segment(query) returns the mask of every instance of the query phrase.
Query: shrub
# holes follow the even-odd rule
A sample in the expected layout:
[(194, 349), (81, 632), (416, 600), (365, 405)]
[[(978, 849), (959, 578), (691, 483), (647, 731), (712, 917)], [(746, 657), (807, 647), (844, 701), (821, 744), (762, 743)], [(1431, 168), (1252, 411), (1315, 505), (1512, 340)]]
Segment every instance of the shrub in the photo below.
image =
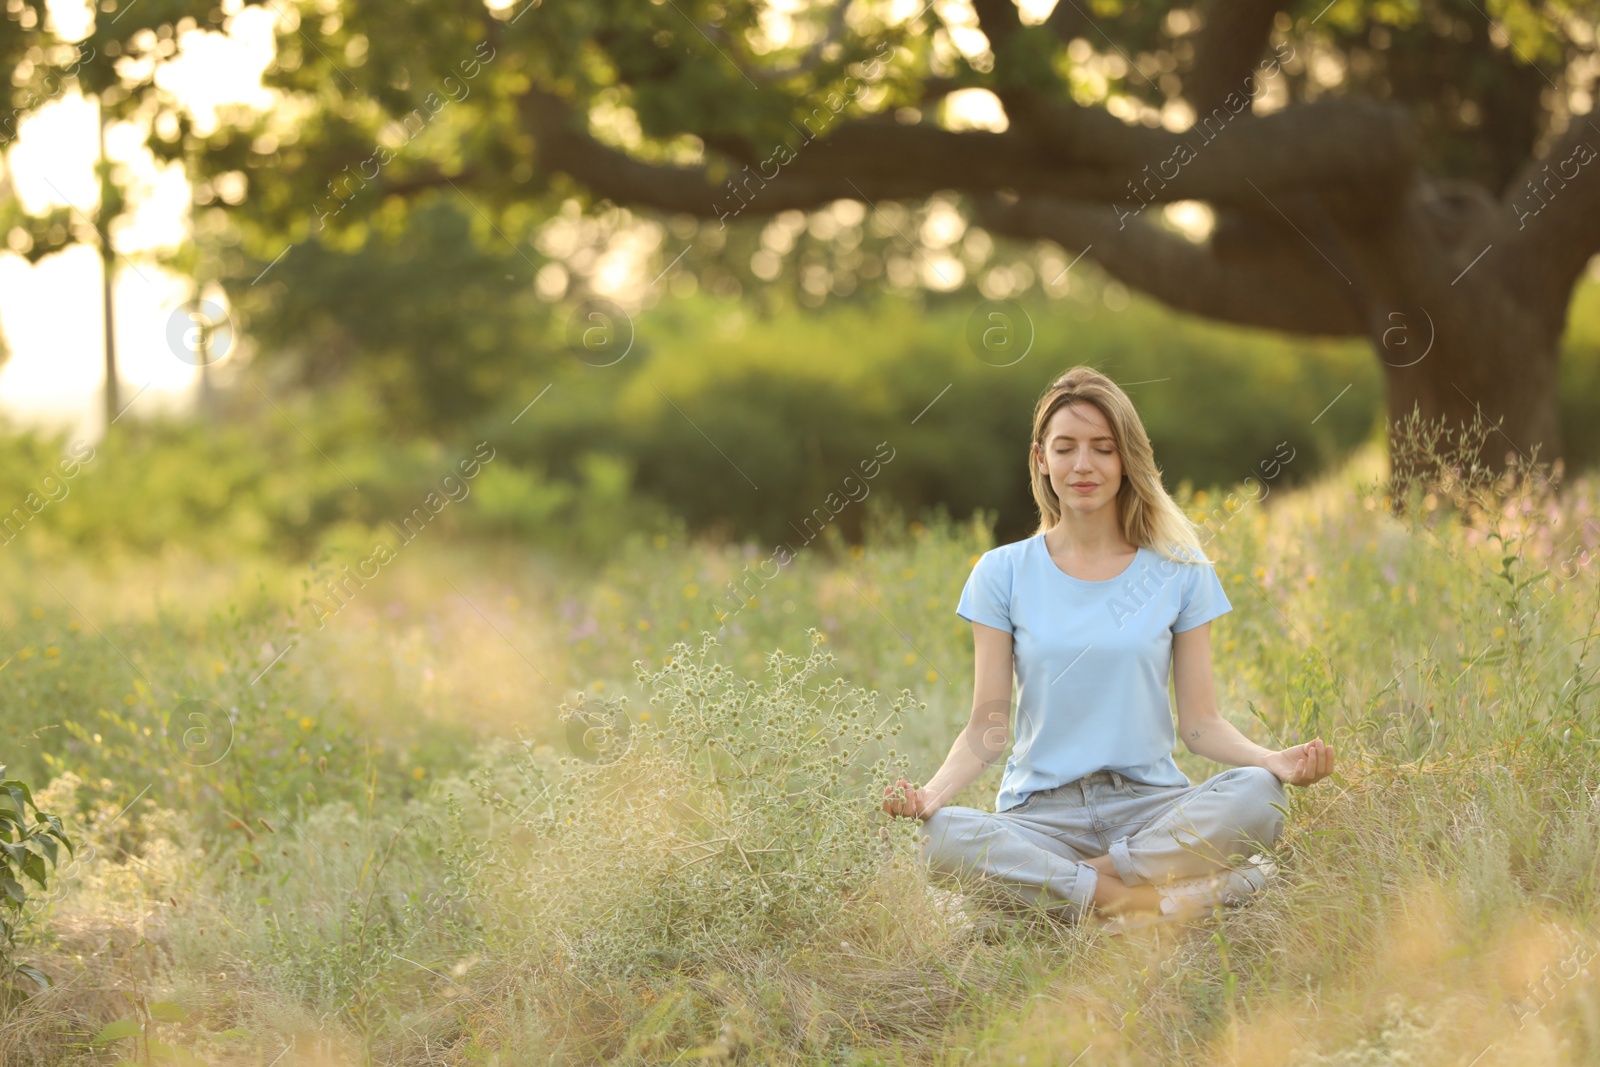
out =
[(589, 973), (617, 976), (703, 963), (728, 949), (785, 951), (827, 931), (873, 893), (883, 857), (897, 835), (910, 841), (914, 826), (884, 831), (880, 807), (884, 784), (906, 773), (907, 757), (883, 744), (900, 732), (902, 709), (926, 707), (902, 689), (886, 715), (877, 709), (878, 693), (815, 677), (834, 657), (819, 648), (825, 636), (813, 628), (804, 661), (775, 650), (767, 659), (772, 679), (764, 688), (711, 658), (716, 637), (703, 632), (697, 654), (680, 641), (660, 671), (634, 667), (661, 719), (626, 714), (627, 697), (560, 706), (576, 756), (517, 761), (525, 784), (516, 798), (486, 789), (486, 799), (513, 818), (536, 842), (530, 869), (511, 869), (515, 902), (539, 943), (533, 953), (546, 960), (562, 957)]
[[(49, 979), (37, 969), (13, 960), (15, 940), (28, 894), (22, 883), (23, 878), (31, 879), (42, 890), (48, 887), (47, 861), (52, 869), (56, 866), (60, 847), (65, 847), (70, 854), (73, 847), (58, 816), (39, 811), (27, 784), (17, 779), (5, 779), (5, 766), (0, 764), (0, 906), (0, 977), (9, 982), (19, 975), (29, 978), (42, 987), (49, 987)], [(33, 813), (32, 822), (27, 818), (30, 808)]]

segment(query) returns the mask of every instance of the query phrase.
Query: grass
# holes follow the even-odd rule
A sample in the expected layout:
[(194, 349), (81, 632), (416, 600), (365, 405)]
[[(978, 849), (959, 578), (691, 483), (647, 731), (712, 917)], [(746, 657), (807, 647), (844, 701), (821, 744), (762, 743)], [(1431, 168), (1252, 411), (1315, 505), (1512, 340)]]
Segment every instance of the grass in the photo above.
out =
[[(733, 613), (722, 595), (760, 550), (625, 537), (605, 567), (585, 570), (514, 546), (420, 540), (319, 629), (305, 624), (306, 572), (267, 559), (221, 566), (170, 548), (160, 555), (39, 567), (22, 538), (1, 556), (0, 740), (10, 772), (36, 782), (41, 807), (63, 814), (80, 852), (28, 913), (18, 955), (53, 977), (53, 988), (10, 999), (0, 1020), (0, 1063), (205, 1062), (211, 1064), (627, 1064), (737, 1061), (768, 1064), (1385, 1063), (1592, 1062), (1600, 1052), (1600, 986), (1592, 974), (1600, 816), (1594, 677), (1597, 622), (1595, 479), (1569, 484), (1559, 502), (1531, 492), (1485, 512), (1440, 489), (1397, 519), (1384, 503), (1382, 458), (1364, 452), (1340, 472), (1258, 503), (1214, 492), (1181, 501), (1215, 531), (1210, 546), (1234, 610), (1212, 626), (1219, 705), (1246, 733), (1275, 748), (1320, 735), (1339, 751), (1333, 778), (1291, 793), (1288, 826), (1275, 851), (1284, 882), (1247, 907), (1192, 926), (1112, 939), (1086, 929), (1019, 924), (976, 938), (961, 899), (929, 890), (914, 862), (917, 825), (876, 811), (882, 783), (903, 771), (923, 782), (940, 763), (970, 706), (971, 632), (952, 610), (974, 557), (990, 545), (986, 523), (910, 522), (874, 507), (862, 547), (825, 532)], [(989, 807), (999, 780), (995, 767), (956, 802)], [(1178, 763), (1195, 782), (1223, 769), (1179, 750)], [(118, 1019), (139, 1033), (92, 1041)]]

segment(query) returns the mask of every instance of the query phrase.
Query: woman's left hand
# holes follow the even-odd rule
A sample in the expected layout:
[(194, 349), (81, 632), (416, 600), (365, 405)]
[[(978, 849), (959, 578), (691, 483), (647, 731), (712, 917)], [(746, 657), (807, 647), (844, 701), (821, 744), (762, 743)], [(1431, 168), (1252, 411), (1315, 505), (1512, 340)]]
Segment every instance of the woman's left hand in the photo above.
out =
[(1334, 767), (1334, 750), (1323, 742), (1319, 737), (1309, 742), (1273, 753), (1264, 760), (1264, 766), (1271, 771), (1283, 782), (1289, 785), (1308, 786), (1329, 775)]

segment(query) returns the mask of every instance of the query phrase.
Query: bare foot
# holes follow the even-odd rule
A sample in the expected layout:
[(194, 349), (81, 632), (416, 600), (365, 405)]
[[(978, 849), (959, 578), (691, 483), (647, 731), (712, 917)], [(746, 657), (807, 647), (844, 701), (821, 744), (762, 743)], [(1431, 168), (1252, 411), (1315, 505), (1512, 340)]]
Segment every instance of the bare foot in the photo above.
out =
[(1101, 914), (1109, 916), (1142, 912), (1159, 912), (1162, 898), (1156, 887), (1150, 885), (1128, 886), (1113, 871), (1099, 870), (1093, 901), (1095, 907)]

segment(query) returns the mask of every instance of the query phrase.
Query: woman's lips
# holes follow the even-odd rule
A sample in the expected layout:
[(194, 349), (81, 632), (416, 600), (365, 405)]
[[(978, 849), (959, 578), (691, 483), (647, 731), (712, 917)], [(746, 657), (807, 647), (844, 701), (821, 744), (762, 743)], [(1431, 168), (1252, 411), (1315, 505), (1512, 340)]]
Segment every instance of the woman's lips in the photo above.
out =
[(1091, 492), (1098, 487), (1098, 483), (1072, 483), (1071, 487), (1081, 493), (1087, 493)]

